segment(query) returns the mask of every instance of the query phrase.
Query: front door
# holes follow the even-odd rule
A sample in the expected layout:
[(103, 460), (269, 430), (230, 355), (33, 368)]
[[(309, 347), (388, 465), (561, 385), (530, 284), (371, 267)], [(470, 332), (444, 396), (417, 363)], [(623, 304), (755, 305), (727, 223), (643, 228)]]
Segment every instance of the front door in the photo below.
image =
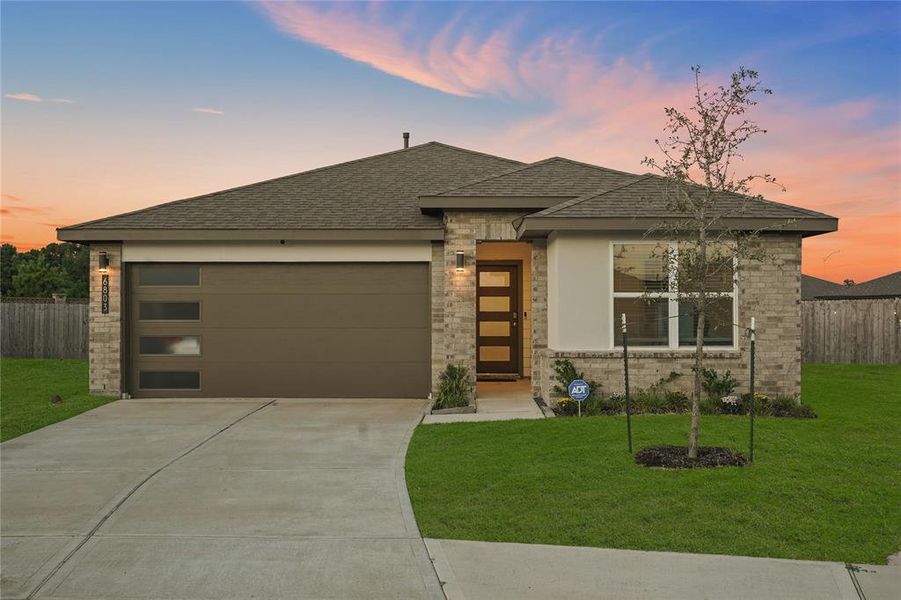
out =
[(477, 372), (481, 374), (515, 374), (519, 372), (519, 351), (520, 347), (519, 318), (519, 266), (513, 265), (477, 264)]

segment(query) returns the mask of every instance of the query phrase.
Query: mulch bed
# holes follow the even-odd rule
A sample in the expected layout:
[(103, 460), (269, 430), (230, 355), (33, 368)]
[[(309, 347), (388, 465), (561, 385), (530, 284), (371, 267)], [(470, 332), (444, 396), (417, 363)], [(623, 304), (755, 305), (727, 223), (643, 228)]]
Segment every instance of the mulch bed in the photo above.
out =
[(635, 463), (645, 466), (671, 469), (694, 468), (702, 468), (726, 466), (744, 466), (747, 462), (745, 457), (741, 454), (724, 447), (699, 447), (698, 459), (691, 459), (687, 456), (688, 448), (675, 446), (662, 446), (645, 448), (635, 454)]

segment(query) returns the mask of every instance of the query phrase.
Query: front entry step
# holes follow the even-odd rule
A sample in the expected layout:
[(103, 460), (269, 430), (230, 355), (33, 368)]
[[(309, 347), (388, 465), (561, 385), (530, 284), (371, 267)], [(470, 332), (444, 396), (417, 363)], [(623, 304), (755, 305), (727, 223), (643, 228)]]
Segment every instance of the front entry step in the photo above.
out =
[(477, 373), (477, 381), (515, 381), (521, 378), (518, 373)]

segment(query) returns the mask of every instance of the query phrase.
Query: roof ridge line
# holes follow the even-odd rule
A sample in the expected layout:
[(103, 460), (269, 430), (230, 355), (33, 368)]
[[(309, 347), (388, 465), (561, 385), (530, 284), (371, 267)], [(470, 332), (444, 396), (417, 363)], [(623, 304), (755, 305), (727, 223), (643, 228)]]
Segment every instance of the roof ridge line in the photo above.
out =
[(529, 216), (548, 216), (566, 208), (570, 208), (581, 203), (635, 184), (649, 177), (649, 174), (643, 175), (635, 175), (636, 179), (624, 184), (618, 185), (605, 190), (584, 195), (561, 203)]
[(473, 180), (461, 185), (445, 189), (439, 192), (424, 194), (420, 194), (420, 198), (424, 196), (439, 196), (474, 185), (509, 175), (526, 169), (541, 163), (551, 160), (552, 157), (531, 163), (523, 163), (516, 167), (497, 175)]
[(455, 150), (490, 158), (504, 160), (510, 162), (521, 164), (525, 164), (520, 161), (502, 156), (495, 155), (471, 149), (453, 145), (433, 140), (410, 148), (415, 148), (428, 145), (437, 145)]
[(581, 161), (575, 160), (567, 157), (555, 156), (544, 160), (558, 159), (582, 166), (605, 171), (636, 177), (648, 174), (649, 173), (641, 174), (624, 171)]

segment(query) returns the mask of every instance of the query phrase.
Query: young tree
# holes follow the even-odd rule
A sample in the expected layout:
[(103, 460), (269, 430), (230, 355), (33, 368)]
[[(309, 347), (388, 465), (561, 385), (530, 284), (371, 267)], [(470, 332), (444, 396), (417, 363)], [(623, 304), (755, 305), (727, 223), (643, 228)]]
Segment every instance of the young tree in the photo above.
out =
[[(757, 103), (757, 97), (773, 93), (761, 85), (758, 72), (742, 67), (732, 75), (729, 84), (711, 89), (702, 83), (700, 67), (694, 66), (695, 87), (692, 105), (687, 113), (671, 107), (665, 109), (667, 120), (664, 139), (655, 140), (662, 158), (645, 157), (643, 163), (662, 176), (663, 201), (670, 217), (648, 230), (646, 236), (659, 236), (675, 241), (677, 246), (660, 251), (669, 273), (674, 273), (676, 296), (680, 304), (691, 308), (695, 335), (694, 374), (688, 456), (695, 459), (698, 454), (699, 422), (703, 382), (705, 334), (709, 332), (713, 321), (721, 321), (725, 315), (718, 314), (724, 279), (731, 286), (736, 270), (752, 262), (771, 259), (759, 242), (760, 230), (751, 231), (734, 229), (727, 224), (764, 198), (753, 193), (752, 186), (758, 183), (778, 184), (771, 174), (736, 174), (736, 163), (742, 160), (741, 146), (750, 139), (767, 132), (744, 114)], [(732, 325), (731, 307), (728, 313), (728, 325)]]

